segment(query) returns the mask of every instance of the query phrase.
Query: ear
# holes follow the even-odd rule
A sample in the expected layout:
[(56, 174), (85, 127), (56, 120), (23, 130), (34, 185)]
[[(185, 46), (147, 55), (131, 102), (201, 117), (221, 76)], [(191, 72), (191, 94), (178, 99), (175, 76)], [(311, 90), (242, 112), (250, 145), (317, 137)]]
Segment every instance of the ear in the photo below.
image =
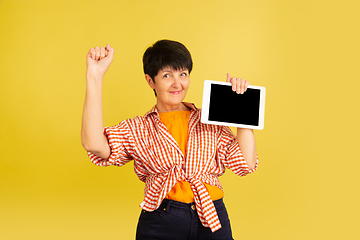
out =
[(145, 78), (149, 86), (153, 89), (155, 89), (155, 85), (153, 79), (147, 74), (145, 74)]

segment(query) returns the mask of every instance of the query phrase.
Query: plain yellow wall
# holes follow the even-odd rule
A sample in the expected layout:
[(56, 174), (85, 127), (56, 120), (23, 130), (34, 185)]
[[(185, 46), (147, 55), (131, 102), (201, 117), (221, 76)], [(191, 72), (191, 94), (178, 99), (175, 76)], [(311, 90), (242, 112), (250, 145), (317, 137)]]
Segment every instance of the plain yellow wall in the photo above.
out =
[(192, 53), (194, 64), (190, 88), (186, 100), (201, 106), (203, 80), (208, 79), (225, 81), (226, 73), (245, 78), (252, 84), (267, 87), (265, 129), (256, 133), (260, 165), (257, 172), (241, 179), (230, 171), (220, 178), (225, 190), (225, 200), (232, 224), (234, 239), (278, 240), (319, 239), (359, 239), (359, 152), (359, 49), (359, 4), (355, 1), (219, 0), (195, 1), (155, 0), (99, 1), (1, 0), (0, 5), (0, 234), (0, 239), (68, 239), (133, 239), (142, 199), (144, 185), (134, 175), (131, 163), (123, 167), (97, 167), (91, 163), (81, 145), (80, 136), (81, 117), (85, 90), (85, 56), (89, 48), (110, 43), (115, 49), (115, 59), (105, 78), (104, 91), (104, 120), (106, 125), (113, 125), (126, 118), (143, 114), (155, 104), (155, 98), (144, 80), (141, 58), (145, 49), (156, 40), (165, 38), (177, 40), (185, 44)]

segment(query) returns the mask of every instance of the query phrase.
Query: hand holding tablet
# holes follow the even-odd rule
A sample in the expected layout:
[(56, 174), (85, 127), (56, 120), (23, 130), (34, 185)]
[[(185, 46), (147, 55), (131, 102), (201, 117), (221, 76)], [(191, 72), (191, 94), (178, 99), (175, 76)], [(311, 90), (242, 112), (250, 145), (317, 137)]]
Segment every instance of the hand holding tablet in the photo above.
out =
[(265, 97), (266, 88), (262, 87), (249, 85), (246, 91), (242, 94), (238, 94), (232, 90), (231, 83), (227, 82), (221, 82), (217, 81), (205, 80), (204, 85), (201, 122), (203, 123), (228, 126), (262, 130), (264, 127)]

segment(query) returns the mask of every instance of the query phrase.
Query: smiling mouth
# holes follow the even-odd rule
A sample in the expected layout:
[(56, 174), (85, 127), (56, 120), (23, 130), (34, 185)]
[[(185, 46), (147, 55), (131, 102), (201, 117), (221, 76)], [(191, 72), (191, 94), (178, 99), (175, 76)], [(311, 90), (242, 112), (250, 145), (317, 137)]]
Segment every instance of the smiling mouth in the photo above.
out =
[(180, 94), (180, 91), (174, 91), (169, 93), (176, 95)]

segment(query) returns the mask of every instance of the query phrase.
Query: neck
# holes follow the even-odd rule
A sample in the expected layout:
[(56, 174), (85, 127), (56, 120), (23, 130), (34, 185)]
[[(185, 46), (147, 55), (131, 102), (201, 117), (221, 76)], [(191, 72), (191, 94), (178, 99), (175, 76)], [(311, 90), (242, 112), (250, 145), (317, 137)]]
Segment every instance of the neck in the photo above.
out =
[(165, 106), (161, 104), (159, 104), (159, 101), (156, 105), (157, 108), (159, 113), (175, 111), (189, 111), (189, 107), (188, 109), (183, 103), (181, 103), (177, 105), (167, 105)]

